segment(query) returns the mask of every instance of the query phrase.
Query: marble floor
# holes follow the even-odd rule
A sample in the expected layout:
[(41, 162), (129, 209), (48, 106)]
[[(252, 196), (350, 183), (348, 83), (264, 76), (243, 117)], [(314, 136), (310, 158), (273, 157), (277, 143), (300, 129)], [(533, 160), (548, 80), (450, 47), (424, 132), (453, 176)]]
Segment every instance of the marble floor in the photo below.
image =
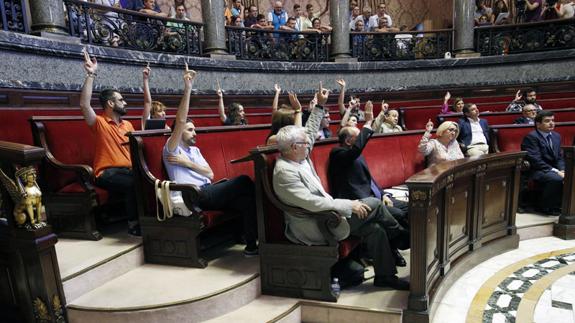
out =
[(575, 322), (573, 307), (575, 303), (575, 241), (567, 241), (552, 237), (534, 239), (521, 241), (518, 249), (507, 252), (482, 263), (465, 274), (456, 282), (439, 302), (432, 323), (480, 322), (485, 323), (523, 322), (552, 323)]

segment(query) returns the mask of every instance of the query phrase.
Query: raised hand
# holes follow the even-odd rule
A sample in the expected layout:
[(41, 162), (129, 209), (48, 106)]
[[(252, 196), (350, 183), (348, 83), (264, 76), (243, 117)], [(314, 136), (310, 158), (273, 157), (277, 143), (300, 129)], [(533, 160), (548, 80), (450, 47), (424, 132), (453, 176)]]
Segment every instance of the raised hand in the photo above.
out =
[(384, 114), (388, 111), (389, 107), (389, 104), (385, 103), (385, 100), (382, 100), (381, 105), (381, 110)]
[(281, 92), (281, 88), (278, 84), (274, 84), (274, 90), (277, 92)]
[(309, 110), (311, 111), (315, 105), (317, 105), (318, 102), (317, 95), (318, 94), (314, 94), (314, 98), (310, 101), (309, 106)]
[(293, 109), (297, 111), (301, 111), (301, 105), (297, 97), (297, 95), (295, 92), (291, 91), (289, 92), (288, 93), (288, 97), (290, 104), (292, 108)]
[(148, 81), (151, 74), (151, 69), (148, 61), (147, 65), (142, 72), (143, 74), (143, 78), (146, 82), (147, 79)]
[(449, 91), (447, 92), (446, 93), (444, 97), (444, 102), (448, 102), (451, 97), (451, 95)]
[(372, 121), (373, 121), (374, 117), (373, 112), (373, 105), (372, 101), (367, 101), (365, 105), (365, 119), (366, 123)]
[(86, 72), (92, 74), (96, 73), (98, 67), (96, 58), (90, 58), (90, 57), (86, 49), (86, 48), (83, 49), (84, 59), (84, 68)]
[(219, 80), (217, 80), (217, 87), (216, 91), (218, 96), (221, 97), (223, 96), (223, 90), (221, 88)]
[(344, 79), (339, 79), (335, 81), (337, 82), (336, 83), (341, 86), (339, 87), (346, 87), (346, 83)]
[(324, 88), (322, 83), (320, 80), (319, 84), (319, 88), (317, 93), (316, 94), (318, 100), (318, 104), (320, 105), (324, 105), (326, 103), (329, 96), (329, 90)]
[(431, 132), (433, 130), (434, 126), (433, 122), (429, 119), (425, 127), (425, 128), (427, 132)]
[(188, 65), (186, 61), (185, 65), (185, 69), (183, 78), (185, 83), (185, 87), (188, 89), (191, 89), (192, 85), (194, 80), (197, 75), (197, 72), (188, 68)]
[(522, 96), (521, 94), (521, 90), (518, 90), (516, 93), (516, 95), (514, 101), (518, 101), (521, 100)]

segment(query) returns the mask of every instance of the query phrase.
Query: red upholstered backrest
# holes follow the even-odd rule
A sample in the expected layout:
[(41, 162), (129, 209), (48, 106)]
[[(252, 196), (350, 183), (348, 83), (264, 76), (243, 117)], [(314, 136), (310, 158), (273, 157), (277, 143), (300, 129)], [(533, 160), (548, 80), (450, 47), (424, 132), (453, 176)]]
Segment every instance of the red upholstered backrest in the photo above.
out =
[(556, 125), (555, 131), (556, 131), (561, 134), (561, 145), (569, 146), (573, 145), (574, 140), (575, 136), (575, 122), (570, 122), (571, 125), (562, 125), (560, 124)]
[(247, 175), (254, 179), (254, 167), (252, 162), (231, 163), (231, 161), (245, 157), (249, 155), (249, 150), (266, 141), (266, 138), (269, 133), (269, 128), (264, 127), (257, 129), (241, 128), (232, 132), (225, 132), (221, 133), (220, 138), (224, 155), (226, 169), (229, 179), (241, 175)]
[(215, 133), (209, 136), (205, 136), (204, 134), (198, 134), (196, 138), (196, 145), (200, 150), (204, 158), (210, 166), (214, 174), (213, 181), (217, 181), (223, 178), (227, 178), (228, 176), (225, 164), (227, 162), (224, 155), (222, 147), (221, 140), (219, 137), (219, 133)]
[(325, 143), (319, 142), (313, 147), (311, 158), (314, 165), (316, 171), (326, 192), (329, 192), (328, 167), (329, 169), (329, 155), (332, 149), (338, 146), (337, 142), (332, 141), (329, 143)]
[(147, 167), (150, 172), (156, 179), (161, 180), (165, 180), (168, 178), (164, 167), (162, 155), (163, 153), (163, 148), (169, 136), (159, 134), (156, 136), (145, 136), (141, 137), (143, 144), (143, 153)]
[[(507, 152), (520, 151), (523, 138), (531, 131), (535, 129), (534, 126), (496, 126), (492, 128), (497, 130), (497, 141), (499, 150), (503, 152)], [(575, 134), (575, 122), (565, 122), (563, 123), (556, 123), (555, 131), (561, 134), (562, 140), (561, 145), (572, 145)]]
[[(275, 207), (264, 192), (262, 195), (262, 203), (264, 210), (265, 217), (264, 218), (264, 223), (266, 236), (266, 240), (268, 243), (287, 242), (288, 240), (285, 236), (285, 222), (283, 212), (279, 209)], [(264, 179), (267, 183), (269, 185), (270, 191), (277, 200), (277, 196), (273, 192), (273, 171), (277, 157), (278, 157), (280, 153), (266, 154), (266, 168), (262, 173), (267, 175)]]

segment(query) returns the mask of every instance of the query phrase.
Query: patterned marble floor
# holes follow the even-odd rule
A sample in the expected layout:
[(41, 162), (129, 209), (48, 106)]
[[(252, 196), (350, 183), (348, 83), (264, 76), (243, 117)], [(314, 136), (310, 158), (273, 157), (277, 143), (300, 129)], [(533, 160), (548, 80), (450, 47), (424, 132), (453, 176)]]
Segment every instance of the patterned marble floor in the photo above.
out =
[(433, 323), (454, 323), (461, 322), (476, 323), (532, 322), (543, 323), (549, 322), (558, 323), (575, 323), (575, 315), (573, 309), (575, 302), (575, 241), (566, 241), (552, 237), (521, 241), (518, 249), (503, 254), (488, 260), (468, 272), (459, 279), (439, 302)]

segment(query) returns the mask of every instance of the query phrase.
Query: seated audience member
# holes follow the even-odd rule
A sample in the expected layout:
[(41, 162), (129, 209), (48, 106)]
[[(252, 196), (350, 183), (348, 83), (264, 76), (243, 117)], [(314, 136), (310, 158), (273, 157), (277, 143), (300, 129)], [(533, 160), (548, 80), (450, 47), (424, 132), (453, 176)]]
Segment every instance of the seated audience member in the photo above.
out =
[(523, 140), (520, 148), (527, 153), (526, 157), (530, 164), (530, 178), (538, 184), (542, 189), (540, 200), (541, 211), (547, 214), (559, 215), (561, 207), (562, 199), (563, 181), (565, 174), (565, 163), (562, 154), (561, 147), (561, 137), (559, 133), (553, 131), (555, 126), (553, 112), (549, 111), (540, 111), (535, 118), (535, 130), (531, 131)]
[[(257, 7), (253, 5), (251, 5), (248, 10), (248, 14), (245, 20), (244, 21), (244, 27), (249, 28), (258, 23), (258, 17), (259, 13)], [(265, 20), (265, 15), (264, 18)]]
[(506, 109), (506, 111), (511, 112), (521, 112), (524, 105), (531, 104), (535, 106), (538, 111), (543, 109), (536, 101), (536, 91), (531, 88), (527, 88), (522, 91), (520, 90), (517, 91), (515, 99), (510, 103)]
[(98, 66), (96, 59), (91, 57), (84, 49), (84, 68), (86, 75), (80, 97), (80, 107), (84, 118), (94, 135), (94, 162), (93, 166), (96, 185), (106, 190), (115, 196), (121, 197), (124, 201), (125, 212), (128, 218), (129, 233), (133, 235), (141, 235), (140, 227), (138, 223), (131, 158), (126, 134), (134, 131), (132, 124), (122, 118), (127, 112), (126, 103), (119, 91), (112, 89), (105, 89), (100, 92), (99, 99), (103, 109), (103, 114), (98, 117), (91, 106), (92, 89)]
[(437, 139), (431, 139), (431, 132), (433, 129), (433, 123), (430, 119), (426, 125), (426, 130), (419, 144), (418, 149), (422, 154), (428, 158), (428, 167), (434, 164), (449, 160), (454, 160), (464, 158), (464, 156), (456, 139), (459, 133), (459, 128), (457, 123), (450, 121), (443, 122), (438, 128), (436, 132)]
[(343, 116), (340, 122), (340, 129), (344, 127), (357, 127), (359, 117), (357, 114), (353, 114), (350, 112), (354, 109), (353, 106), (359, 103), (355, 103), (354, 99), (352, 99), (349, 103), (348, 108), (344, 111), (346, 111)]
[(288, 205), (302, 208), (310, 212), (307, 216), (284, 213), (286, 227), (285, 232), (287, 238), (294, 243), (309, 245), (322, 245), (327, 244), (314, 219), (314, 212), (333, 211), (340, 215), (341, 221), (337, 226), (331, 230), (336, 240), (343, 240), (351, 234), (361, 238), (366, 245), (369, 256), (373, 258), (375, 275), (374, 284), (376, 286), (405, 290), (409, 290), (409, 282), (397, 278), (397, 270), (389, 241), (393, 241), (400, 235), (399, 228), (392, 228), (387, 223), (392, 217), (386, 217), (386, 211), (381, 202), (375, 198), (368, 198), (360, 200), (334, 199), (325, 191), (309, 157), (309, 153), (313, 147), (321, 118), (324, 114), (322, 105), (327, 102), (329, 91), (322, 88), (320, 82), (320, 89), (317, 94), (318, 104), (313, 108), (306, 127), (288, 126), (281, 129), (277, 134), (278, 148), (281, 155), (276, 162), (273, 174), (273, 185), (274, 191), (282, 202)]
[(187, 119), (191, 91), (196, 72), (188, 69), (187, 63), (184, 75), (184, 93), (177, 112), (173, 131), (166, 143), (163, 150), (163, 161), (170, 180), (180, 184), (194, 184), (200, 189), (198, 207), (204, 210), (222, 210), (234, 212), (241, 214), (243, 218), (245, 240), (247, 245), (244, 250), (244, 255), (249, 256), (258, 254), (257, 243), (255, 189), (253, 182), (248, 176), (244, 175), (228, 180), (212, 183), (214, 173), (196, 145), (196, 138), (195, 127), (192, 121)]
[(381, 2), (378, 6), (377, 13), (369, 18), (368, 26), (367, 30), (370, 31), (374, 31), (379, 25), (379, 20), (383, 18), (387, 18), (387, 27), (391, 27), (392, 25), (392, 21), (391, 16), (388, 15), (386, 9), (386, 4)]
[[(399, 115), (397, 110), (389, 110), (389, 105), (382, 100), (382, 108), (379, 114), (373, 123), (373, 129), (375, 133), (387, 133), (400, 132), (404, 130), (398, 124), (398, 119)], [(369, 100), (368, 103), (372, 104)], [(367, 109), (367, 103), (366, 104), (366, 111)]]
[(292, 92), (288, 93), (288, 96), (291, 106), (283, 104), (278, 109), (279, 95), (281, 93), (281, 89), (276, 83), (274, 86), (275, 90), (275, 94), (272, 106), (272, 119), (270, 132), (266, 140), (266, 145), (269, 145), (277, 143), (276, 136), (279, 130), (286, 126), (291, 125), (302, 126), (302, 108), (296, 94)]
[(458, 122), (460, 132), (457, 139), (459, 142), (466, 156), (473, 156), (487, 154), (489, 150), (489, 130), (487, 120), (478, 118), (480, 113), (476, 105), (468, 102), (463, 109), (464, 116), (461, 117)]
[(465, 104), (462, 98), (458, 97), (455, 98), (451, 107), (449, 107), (448, 102), (451, 97), (451, 96), (450, 92), (446, 92), (441, 110), (441, 114), (460, 113), (463, 111), (463, 108)]
[(162, 13), (156, 5), (154, 0), (144, 0), (143, 3), (143, 7), (138, 11), (141, 13), (161, 17), (166, 17), (169, 15), (165, 13)]
[[(152, 101), (151, 93), (149, 86), (149, 79), (151, 75), (151, 69), (148, 64), (143, 71), (143, 83), (144, 101), (143, 106), (142, 125), (142, 129), (146, 129), (146, 121), (149, 119), (165, 119), (166, 115), (166, 106), (162, 103), (158, 101)], [(166, 125), (166, 129), (170, 129), (168, 125)]]
[(349, 27), (350, 29), (350, 31), (355, 31), (355, 26), (356, 22), (360, 20), (363, 21), (363, 18), (361, 14), (360, 13), (360, 7), (358, 6), (354, 6), (351, 11)]
[(333, 28), (327, 25), (323, 25), (322, 26), (321, 21), (319, 18), (315, 18), (312, 22), (312, 28), (307, 30), (310, 30), (320, 32), (331, 32)]
[(518, 118), (513, 122), (516, 124), (526, 124), (533, 125), (535, 121), (534, 120), (536, 116), (537, 112), (537, 111), (536, 107), (532, 104), (526, 104), (522, 109), (522, 116)]
[(397, 32), (400, 30), (391, 26), (388, 22), (387, 18), (385, 17), (383, 17), (379, 19), (379, 20), (377, 28), (373, 29), (374, 32), (378, 32), (382, 33), (389, 32)]
[(507, 4), (505, 0), (497, 0), (494, 5), (493, 13), (491, 18), (494, 25), (499, 25), (507, 23), (509, 18), (509, 9)]
[(247, 125), (248, 121), (245, 117), (244, 107), (238, 103), (231, 103), (227, 110), (229, 111), (226, 115), (223, 96), (223, 92), (218, 81), (217, 95), (219, 96), (218, 112), (223, 125)]
[(540, 20), (543, 9), (543, 0), (526, 0), (525, 3), (525, 11), (524, 18), (525, 16), (524, 22), (536, 22)]
[(485, 0), (477, 0), (476, 3), (476, 10), (474, 14), (475, 25), (482, 25), (481, 22), (481, 18), (483, 15), (485, 20), (484, 20), (483, 24), (484, 24), (491, 21), (491, 17), (493, 13), (493, 12), (492, 8), (488, 7)]
[[(344, 103), (345, 97), (346, 83), (344, 79), (339, 79), (335, 81), (340, 87), (340, 92), (338, 98), (338, 105), (340, 114), (342, 117), (346, 114), (345, 101)], [(364, 115), (364, 111), (361, 110), (360, 99), (352, 96), (350, 103), (351, 108), (350, 115), (355, 115), (358, 120), (356, 121), (361, 121), (365, 120)]]
[(273, 9), (269, 12), (267, 17), (268, 25), (273, 26), (274, 31), (275, 30), (279, 30), (281, 26), (285, 25), (287, 22), (289, 17), (287, 12), (283, 9), (283, 3), (280, 1), (275, 1), (273, 7)]

